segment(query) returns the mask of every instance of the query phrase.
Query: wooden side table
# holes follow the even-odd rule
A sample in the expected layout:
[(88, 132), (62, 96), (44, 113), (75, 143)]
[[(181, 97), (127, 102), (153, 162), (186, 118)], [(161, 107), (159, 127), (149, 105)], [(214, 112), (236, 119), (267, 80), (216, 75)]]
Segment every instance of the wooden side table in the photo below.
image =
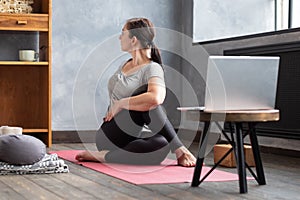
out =
[[(234, 111), (206, 111), (202, 112), (198, 111), (186, 111), (186, 115), (189, 120), (204, 122), (204, 128), (201, 137), (197, 159), (196, 165), (194, 171), (192, 183), (192, 187), (197, 187), (222, 161), (232, 150), (234, 151), (236, 160), (239, 179), (240, 193), (247, 193), (246, 166), (254, 178), (255, 178), (259, 185), (265, 185), (266, 183), (265, 177), (258, 144), (255, 127), (256, 124), (262, 122), (275, 121), (279, 121), (279, 110), (272, 109), (270, 110), (256, 110)], [(212, 168), (200, 181), (200, 177), (204, 160), (207, 141), (207, 133), (212, 122), (216, 124), (232, 147)], [(252, 170), (245, 162), (243, 144), (244, 146), (244, 138), (249, 135), (256, 167), (256, 175)], [(225, 122), (229, 123), (230, 132), (227, 132), (220, 126), (219, 122)]]

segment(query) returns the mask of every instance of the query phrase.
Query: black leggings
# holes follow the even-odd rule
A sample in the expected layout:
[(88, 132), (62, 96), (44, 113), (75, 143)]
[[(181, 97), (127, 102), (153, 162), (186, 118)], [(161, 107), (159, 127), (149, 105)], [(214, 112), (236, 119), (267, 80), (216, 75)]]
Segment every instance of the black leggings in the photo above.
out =
[[(165, 159), (170, 150), (173, 152), (178, 148), (183, 145), (179, 139), (173, 127), (167, 117), (161, 106), (159, 106), (154, 109), (145, 112), (124, 110), (119, 113), (110, 121), (102, 124), (96, 135), (96, 144), (99, 151), (104, 150), (110, 150), (106, 155), (105, 160), (108, 162), (134, 164), (159, 164)], [(145, 124), (151, 129), (151, 133), (146, 134), (142, 131)]]

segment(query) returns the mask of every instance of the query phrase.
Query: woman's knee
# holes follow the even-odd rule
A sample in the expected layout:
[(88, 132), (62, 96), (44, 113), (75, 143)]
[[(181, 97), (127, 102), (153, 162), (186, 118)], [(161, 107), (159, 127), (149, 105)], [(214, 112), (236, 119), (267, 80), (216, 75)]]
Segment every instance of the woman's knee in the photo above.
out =
[(111, 150), (115, 149), (113, 144), (110, 140), (111, 139), (108, 139), (102, 128), (103, 128), (103, 124), (98, 130), (96, 133), (96, 146), (99, 151), (104, 150)]
[(154, 136), (149, 139), (151, 141), (149, 142), (156, 145), (154, 145), (156, 148), (156, 150), (160, 149), (169, 145), (169, 143), (166, 138), (161, 135), (158, 134)]
[(168, 141), (162, 136), (160, 135), (156, 135), (151, 137), (143, 139), (138, 139), (128, 144), (124, 149), (131, 152), (140, 153), (149, 153), (154, 152), (160, 150), (164, 148), (169, 148), (169, 146)]

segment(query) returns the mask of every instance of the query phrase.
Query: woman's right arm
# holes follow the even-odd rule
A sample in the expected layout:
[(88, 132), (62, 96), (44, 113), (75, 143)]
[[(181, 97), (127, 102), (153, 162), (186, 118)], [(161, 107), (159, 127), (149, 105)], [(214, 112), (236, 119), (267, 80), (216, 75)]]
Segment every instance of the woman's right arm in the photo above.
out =
[(163, 103), (166, 95), (166, 89), (164, 84), (162, 84), (161, 79), (157, 77), (153, 77), (149, 79), (148, 84), (147, 92), (134, 96), (114, 101), (114, 102), (106, 116), (104, 121), (110, 121), (117, 113), (123, 109), (139, 111), (148, 111), (154, 108)]

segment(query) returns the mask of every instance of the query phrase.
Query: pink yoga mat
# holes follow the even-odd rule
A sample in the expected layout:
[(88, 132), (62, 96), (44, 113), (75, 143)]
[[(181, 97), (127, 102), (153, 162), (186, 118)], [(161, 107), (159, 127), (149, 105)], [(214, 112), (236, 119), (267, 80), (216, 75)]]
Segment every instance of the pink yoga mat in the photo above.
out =
[[(194, 168), (192, 167), (189, 168), (176, 165), (176, 161), (174, 160), (167, 159), (160, 165), (154, 166), (150, 166), (115, 164), (108, 163), (86, 162), (79, 162), (75, 159), (75, 155), (79, 153), (82, 150), (64, 150), (60, 151), (53, 151), (49, 153), (55, 153), (61, 158), (86, 167), (94, 170), (131, 183), (136, 184), (161, 184), (180, 183), (191, 182), (193, 174)], [(238, 175), (231, 173), (222, 171), (215, 169), (204, 181), (233, 181), (238, 180)], [(201, 177), (207, 173), (211, 168), (203, 165)]]

